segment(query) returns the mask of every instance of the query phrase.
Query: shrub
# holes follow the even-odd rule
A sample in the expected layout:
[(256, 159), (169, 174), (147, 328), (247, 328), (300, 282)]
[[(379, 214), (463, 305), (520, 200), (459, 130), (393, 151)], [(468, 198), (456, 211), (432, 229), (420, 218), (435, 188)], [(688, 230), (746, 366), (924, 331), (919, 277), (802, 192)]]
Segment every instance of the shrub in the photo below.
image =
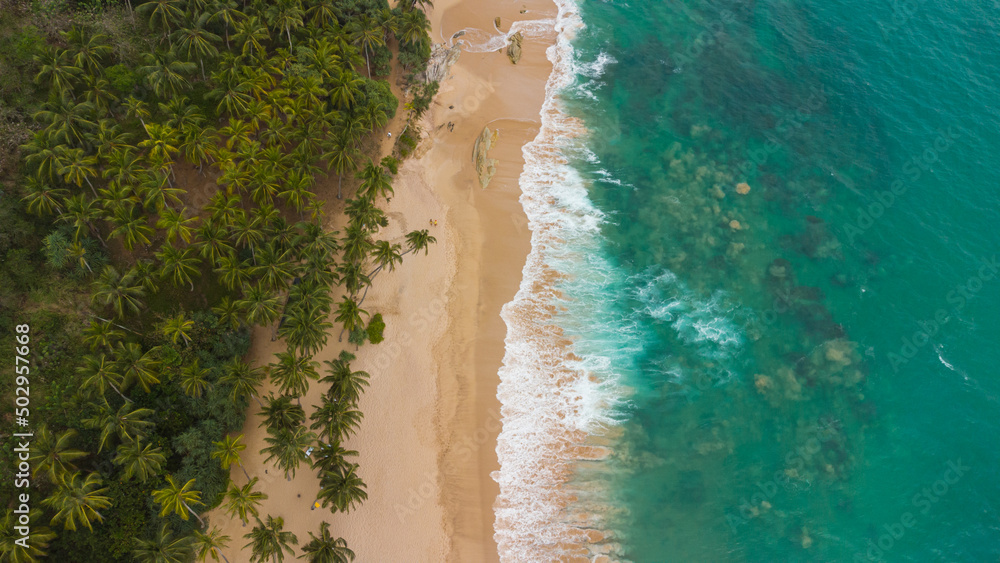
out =
[(368, 340), (373, 344), (377, 344), (383, 341), (384, 337), (383, 333), (386, 326), (381, 313), (376, 313), (371, 319), (368, 325), (367, 332)]

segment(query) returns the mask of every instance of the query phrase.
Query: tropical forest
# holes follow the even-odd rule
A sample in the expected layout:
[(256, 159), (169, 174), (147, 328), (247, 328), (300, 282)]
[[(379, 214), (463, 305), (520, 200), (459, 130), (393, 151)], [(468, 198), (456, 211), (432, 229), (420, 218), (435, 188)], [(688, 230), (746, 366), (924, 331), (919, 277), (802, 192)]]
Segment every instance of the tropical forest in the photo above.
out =
[[(347, 513), (368, 497), (363, 472), (343, 443), (364, 421), (357, 404), (369, 381), (349, 350), (324, 363), (312, 358), (333, 337), (352, 350), (382, 342), (386, 322), (364, 301), (370, 287), (405, 260), (426, 252), (436, 239), (425, 229), (392, 240), (379, 238), (389, 218), (379, 206), (393, 196), (393, 178), (420, 138), (419, 121), (438, 85), (423, 78), (431, 51), (426, 0), (263, 0), (4, 0), (0, 19), (0, 363), (13, 367), (20, 327), (30, 327), (30, 429), (14, 425), (14, 377), (0, 378), (4, 438), (0, 475), (19, 465), (13, 432), (30, 432), (31, 513), (19, 514), (14, 478), (0, 481), (0, 562), (49, 561), (81, 563), (227, 561), (244, 546), (254, 563), (295, 559), (328, 563), (354, 560), (355, 554), (326, 522), (304, 538), (287, 531), (281, 518), (258, 510), (267, 491), (240, 469), (247, 415), (266, 428), (266, 463), (284, 480), (309, 471), (320, 476), (319, 509)], [(265, 331), (285, 349), (264, 365), (247, 360), (252, 331)], [(244, 522), (244, 537), (225, 536), (204, 513), (217, 508)], [(311, 384), (323, 386), (322, 403), (314, 406), (301, 401)], [(401, 118), (405, 131), (387, 139), (385, 126)], [(16, 528), (30, 520), (27, 540)]]

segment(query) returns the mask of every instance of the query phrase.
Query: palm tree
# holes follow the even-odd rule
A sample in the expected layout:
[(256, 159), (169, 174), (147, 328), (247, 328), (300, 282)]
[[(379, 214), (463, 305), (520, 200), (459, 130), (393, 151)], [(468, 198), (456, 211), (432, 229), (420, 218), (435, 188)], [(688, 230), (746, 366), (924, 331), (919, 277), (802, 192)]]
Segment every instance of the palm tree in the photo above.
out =
[(356, 457), (359, 452), (344, 449), (339, 440), (334, 440), (328, 444), (321, 442), (318, 448), (313, 452), (312, 461), (312, 467), (322, 473), (332, 471), (340, 471), (349, 464), (347, 457)]
[(226, 563), (230, 562), (220, 550), (226, 548), (231, 540), (229, 536), (222, 534), (218, 528), (212, 528), (208, 533), (197, 530), (194, 531), (194, 548), (198, 561), (204, 563), (211, 557), (213, 561), (219, 561), (220, 556)]
[(157, 252), (156, 257), (162, 262), (161, 273), (161, 278), (171, 278), (174, 284), (178, 286), (184, 283), (188, 283), (191, 291), (194, 291), (193, 277), (200, 273), (198, 269), (199, 260), (194, 254), (194, 250), (190, 247), (179, 249), (169, 243), (164, 243)]
[(230, 482), (229, 488), (224, 495), (224, 504), (223, 509), (231, 516), (239, 516), (244, 525), (248, 522), (248, 515), (257, 518), (259, 514), (258, 507), (262, 501), (267, 499), (268, 495), (254, 490), (259, 478), (254, 477), (247, 483), (241, 487), (237, 487), (234, 483)]
[(345, 237), (342, 245), (343, 259), (347, 262), (359, 264), (365, 260), (369, 251), (373, 248), (374, 244), (368, 231), (359, 225), (355, 224), (350, 224), (345, 231)]
[(280, 305), (277, 297), (260, 283), (244, 287), (245, 298), (236, 302), (245, 312), (246, 321), (250, 324), (266, 326), (277, 320), (280, 314)]
[(41, 473), (45, 474), (51, 483), (58, 483), (61, 475), (76, 470), (75, 460), (85, 457), (90, 454), (72, 448), (72, 441), (78, 434), (76, 430), (69, 429), (57, 435), (48, 429), (44, 422), (38, 429), (37, 437), (31, 444), (29, 460), (34, 466), (32, 474), (36, 476)]
[(360, 18), (352, 19), (348, 24), (345, 30), (352, 38), (352, 42), (361, 47), (365, 55), (366, 65), (368, 72), (368, 77), (370, 80), (371, 76), (369, 57), (369, 51), (373, 51), (377, 47), (385, 45), (384, 36), (382, 30), (374, 20), (369, 15), (362, 15)]
[(235, 254), (232, 246), (229, 241), (230, 237), (228, 229), (215, 220), (208, 220), (198, 229), (199, 241), (197, 245), (200, 249), (201, 256), (206, 259), (209, 264), (218, 264), (222, 258), (232, 256)]
[[(171, 50), (161, 54), (147, 53), (143, 55), (143, 66), (138, 67), (139, 73), (145, 77), (147, 83), (157, 96), (165, 99), (179, 94), (190, 86), (186, 76), (191, 74), (198, 68), (195, 63), (178, 60)], [(160, 2), (165, 0), (153, 0), (153, 2)]]
[(257, 53), (261, 53), (265, 52), (264, 44), (270, 39), (267, 27), (257, 15), (251, 15), (235, 24), (236, 33), (234, 39), (237, 43), (242, 45), (241, 52), (242, 56), (253, 56)]
[(204, 368), (200, 368), (199, 361), (196, 357), (191, 363), (180, 369), (178, 382), (182, 389), (185, 395), (195, 398), (200, 398), (210, 386), (207, 377), (211, 370)]
[(429, 234), (428, 230), (424, 229), (410, 232), (406, 236), (406, 241), (410, 248), (405, 252), (403, 253), (404, 255), (415, 251), (424, 250), (426, 255), (429, 251), (429, 244), (436, 243), (436, 238)]
[(98, 454), (109, 444), (112, 436), (116, 436), (124, 442), (137, 440), (144, 436), (145, 432), (153, 427), (154, 423), (145, 419), (156, 413), (152, 409), (144, 408), (132, 408), (132, 403), (127, 402), (114, 412), (105, 399), (104, 404), (97, 407), (98, 411), (95, 415), (82, 421), (87, 427), (101, 430), (98, 446)]
[(266, 11), (264, 12), (272, 27), (280, 31), (284, 31), (288, 40), (289, 50), (293, 49), (291, 37), (291, 29), (294, 27), (299, 27), (303, 25), (302, 18), (304, 14), (300, 0), (278, 0), (267, 7)]
[(110, 220), (115, 226), (110, 235), (121, 238), (123, 245), (127, 250), (131, 251), (138, 245), (149, 245), (154, 232), (149, 226), (147, 217), (140, 212), (135, 206), (119, 207)]
[(138, 312), (141, 305), (140, 299), (144, 294), (144, 290), (141, 285), (136, 284), (135, 273), (131, 270), (124, 275), (120, 275), (112, 266), (106, 266), (99, 277), (94, 282), (94, 292), (92, 296), (93, 303), (101, 303), (105, 306), (112, 305), (118, 319), (124, 318), (126, 310), (134, 313)]
[(236, 23), (246, 17), (238, 8), (238, 4), (233, 0), (214, 0), (210, 5), (208, 12), (210, 15), (209, 22), (217, 20), (223, 24), (226, 47), (229, 48), (229, 35), (230, 29), (234, 27)]
[(155, 502), (161, 505), (160, 517), (164, 517), (170, 514), (176, 514), (184, 520), (188, 520), (188, 514), (194, 515), (204, 527), (204, 522), (198, 514), (192, 509), (190, 505), (200, 505), (200, 492), (193, 488), (196, 479), (191, 479), (182, 486), (178, 485), (172, 475), (166, 475), (167, 487), (152, 492), (152, 496)]
[(334, 107), (339, 110), (348, 110), (353, 107), (364, 83), (364, 81), (353, 71), (347, 68), (342, 68), (331, 81), (331, 86), (329, 90), (329, 94)]
[(97, 176), (96, 167), (98, 163), (96, 156), (88, 156), (80, 149), (70, 149), (67, 153), (67, 159), (64, 164), (58, 169), (58, 173), (67, 184), (72, 184), (82, 188), (83, 182), (87, 183), (95, 197), (99, 197), (90, 179)]
[(241, 434), (234, 438), (228, 435), (224, 437), (222, 441), (212, 442), (215, 447), (211, 456), (220, 460), (223, 469), (228, 470), (234, 463), (238, 465), (244, 473), (248, 481), (251, 480), (241, 461), (241, 452), (246, 449), (246, 445), (239, 442), (245, 437)]
[(148, 154), (147, 158), (160, 158), (168, 160), (180, 151), (177, 147), (180, 137), (179, 131), (172, 126), (160, 123), (150, 123), (144, 127), (148, 137), (137, 144), (138, 148), (148, 148)]
[(218, 49), (212, 44), (222, 40), (219, 36), (206, 30), (205, 26), (211, 17), (209, 13), (202, 13), (197, 19), (193, 19), (189, 27), (181, 28), (173, 33), (173, 39), (177, 40), (178, 46), (188, 59), (197, 58), (201, 67), (202, 77), (205, 81), (204, 59), (217, 57)]
[(164, 523), (152, 539), (146, 540), (135, 538), (135, 548), (133, 552), (138, 563), (186, 563), (192, 555), (194, 539), (192, 536), (186, 536), (174, 537), (169, 528), (169, 524)]
[(89, 327), (83, 330), (84, 339), (84, 343), (89, 345), (91, 351), (95, 351), (99, 348), (103, 348), (107, 350), (111, 350), (115, 343), (119, 341), (124, 337), (124, 333), (116, 328), (111, 321), (97, 320), (92, 320)]
[(96, 473), (90, 473), (84, 479), (79, 472), (61, 474), (55, 490), (50, 496), (42, 500), (42, 505), (54, 510), (55, 514), (51, 520), (52, 524), (62, 522), (65, 529), (75, 531), (78, 525), (82, 525), (93, 531), (91, 521), (104, 521), (100, 511), (110, 507), (112, 503), (110, 498), (104, 495), (108, 489), (101, 487), (102, 482), (100, 476)]
[(311, 541), (302, 547), (303, 553), (302, 559), (307, 559), (309, 563), (349, 563), (355, 559), (355, 553), (347, 547), (346, 541), (342, 538), (333, 538), (329, 531), (329, 523), (321, 521), (319, 537), (309, 533)]
[(268, 436), (264, 439), (268, 445), (259, 452), (268, 454), (265, 462), (275, 461), (277, 466), (284, 471), (286, 478), (290, 480), (294, 475), (300, 463), (308, 460), (305, 451), (316, 443), (316, 435), (302, 426), (297, 426), (291, 429), (283, 428), (272, 434), (269, 429)]
[(363, 413), (355, 408), (353, 403), (345, 400), (339, 400), (323, 395), (322, 400), (322, 405), (309, 417), (314, 423), (309, 427), (319, 431), (319, 435), (331, 441), (336, 441), (354, 434), (357, 430), (363, 417)]
[(261, 370), (253, 367), (249, 364), (240, 360), (239, 358), (235, 358), (224, 367), (225, 373), (219, 380), (219, 384), (232, 386), (230, 397), (234, 400), (239, 400), (250, 397), (254, 398), (263, 409), (263, 405), (256, 395), (258, 386), (263, 376)]
[(388, 268), (390, 272), (394, 270), (396, 264), (402, 263), (401, 245), (397, 243), (392, 243), (380, 240), (376, 242), (372, 255), (377, 268), (368, 276), (371, 278), (384, 268)]
[(359, 197), (369, 198), (373, 200), (377, 197), (388, 197), (394, 194), (389, 175), (385, 169), (380, 164), (376, 164), (370, 159), (364, 168), (359, 172), (358, 177), (363, 180), (358, 193)]
[(77, 372), (82, 375), (81, 390), (96, 389), (102, 397), (107, 389), (111, 388), (128, 403), (129, 399), (124, 396), (118, 386), (122, 384), (122, 377), (113, 361), (109, 359), (104, 353), (96, 356), (83, 356), (83, 365), (77, 367)]
[(399, 29), (398, 34), (401, 42), (410, 43), (422, 43), (429, 39), (430, 24), (426, 16), (422, 11), (412, 10), (403, 13), (400, 17), (398, 25)]
[[(49, 527), (36, 523), (42, 516), (42, 511), (36, 508), (30, 509), (27, 514), (15, 514), (12, 508), (8, 508), (0, 522), (0, 560), (9, 563), (33, 563), (46, 558), (49, 542), (57, 537)], [(25, 527), (29, 529), (26, 542), (20, 532), (19, 527)]]
[[(350, 225), (360, 226), (365, 231), (373, 232), (383, 225), (388, 223), (385, 213), (374, 205), (373, 200), (367, 197), (359, 197), (358, 199), (348, 200), (345, 208), (345, 212), (350, 219)], [(364, 189), (364, 182), (361, 187)]]
[(343, 331), (352, 332), (364, 325), (363, 315), (367, 316), (368, 312), (361, 308), (355, 300), (349, 297), (345, 296), (343, 300), (339, 303), (335, 320), (343, 325), (343, 329), (341, 332), (338, 340), (342, 341)]
[[(290, 349), (297, 350), (305, 354), (314, 354), (327, 343), (329, 337), (328, 330), (334, 326), (327, 319), (329, 312), (329, 307), (317, 302), (303, 301), (288, 309), (284, 322), (278, 331), (278, 335), (286, 339)], [(326, 287), (320, 290), (326, 293)], [(305, 387), (309, 386), (306, 381)]]
[(194, 227), (190, 225), (197, 221), (197, 217), (187, 217), (187, 208), (182, 208), (177, 210), (167, 207), (161, 210), (156, 226), (165, 230), (167, 243), (172, 243), (177, 239), (183, 240), (186, 243), (190, 243)]
[(115, 365), (117, 372), (121, 374), (124, 387), (136, 381), (148, 394), (151, 390), (152, 386), (159, 383), (157, 373), (161, 363), (155, 357), (159, 349), (154, 348), (144, 352), (138, 343), (123, 343), (119, 342), (116, 346), (115, 355)]
[(135, 10), (142, 16), (147, 19), (150, 28), (163, 30), (163, 39), (168, 39), (168, 34), (173, 25), (180, 21), (184, 18), (183, 4), (178, 0), (152, 0), (142, 4)]
[(240, 311), (240, 306), (231, 300), (227, 295), (220, 300), (219, 305), (215, 306), (211, 310), (219, 319), (220, 326), (227, 326), (234, 330), (240, 327), (242, 323)]
[(29, 212), (40, 216), (49, 215), (57, 213), (61, 215), (63, 208), (62, 202), (69, 194), (68, 190), (56, 187), (42, 181), (34, 176), (28, 176), (25, 181), (25, 189), (26, 195), (23, 199)]
[(352, 403), (356, 403), (364, 389), (369, 385), (369, 374), (364, 371), (356, 371), (352, 370), (350, 363), (356, 357), (344, 349), (336, 359), (323, 362), (328, 366), (327, 374), (320, 381), (330, 385), (328, 393), (329, 398)]
[(316, 380), (320, 377), (317, 368), (320, 364), (312, 360), (310, 355), (298, 354), (291, 347), (288, 351), (275, 354), (278, 360), (272, 367), (270, 374), (272, 384), (278, 385), (280, 393), (300, 397), (308, 392), (309, 380)]
[(35, 78), (35, 83), (42, 84), (47, 83), (51, 92), (71, 92), (77, 78), (83, 74), (83, 70), (74, 64), (67, 50), (52, 47), (44, 42), (34, 58), (35, 62), (39, 65), (40, 69)]
[(170, 339), (173, 344), (177, 344), (179, 340), (183, 340), (187, 344), (191, 343), (190, 333), (194, 327), (194, 321), (188, 318), (186, 314), (182, 311), (176, 315), (167, 319), (162, 326), (162, 332), (164, 336)]
[(269, 432), (284, 429), (292, 429), (302, 424), (306, 418), (303, 408), (298, 404), (293, 403), (290, 396), (282, 395), (276, 397), (272, 394), (267, 397), (267, 403), (258, 414), (265, 418), (258, 426), (266, 426)]
[(244, 538), (252, 540), (243, 547), (250, 547), (252, 551), (251, 563), (265, 563), (266, 559), (271, 559), (273, 563), (281, 563), (284, 559), (284, 551), (290, 555), (294, 553), (291, 545), (298, 545), (298, 539), (292, 532), (283, 531), (284, 521), (281, 517), (273, 517), (269, 515), (265, 524), (258, 519), (257, 524), (250, 533), (246, 534)]
[(358, 468), (358, 464), (348, 464), (343, 472), (336, 471), (326, 472), (321, 476), (319, 498), (322, 502), (323, 508), (332, 503), (334, 509), (341, 512), (349, 512), (356, 505), (367, 499), (366, 485), (356, 472)]
[(160, 447), (155, 447), (150, 443), (144, 444), (137, 438), (117, 446), (113, 463), (123, 467), (123, 475), (126, 480), (136, 477), (141, 482), (145, 482), (159, 474), (166, 462), (166, 459)]

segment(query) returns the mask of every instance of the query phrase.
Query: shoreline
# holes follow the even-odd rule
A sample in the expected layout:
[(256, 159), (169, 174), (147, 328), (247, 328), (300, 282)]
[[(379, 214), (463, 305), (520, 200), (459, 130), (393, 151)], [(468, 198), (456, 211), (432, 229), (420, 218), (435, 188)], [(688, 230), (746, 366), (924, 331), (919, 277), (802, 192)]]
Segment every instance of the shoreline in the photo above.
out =
[[(539, 131), (541, 110), (551, 66), (544, 53), (549, 44), (525, 38), (523, 59), (516, 66), (500, 52), (462, 52), (421, 123), (425, 133), (413, 155), (404, 160), (393, 184), (396, 193), (384, 208), (391, 224), (378, 235), (394, 242), (410, 230), (428, 228), (428, 220), (439, 221), (428, 229), (439, 241), (427, 253), (410, 254), (396, 270), (377, 276), (364, 308), (384, 314), (386, 342), (359, 349), (333, 338), (313, 359), (321, 362), (332, 359), (344, 348), (358, 355), (352, 367), (371, 373), (371, 384), (358, 405), (364, 414), (360, 429), (344, 446), (358, 451), (359, 474), (366, 483), (369, 499), (348, 514), (333, 514), (327, 509), (309, 509), (320, 487), (316, 473), (303, 466), (290, 482), (262, 459), (264, 428), (258, 428), (257, 403), (252, 402), (247, 414), (243, 465), (250, 476), (261, 479), (257, 489), (269, 495), (259, 512), (285, 518), (285, 529), (296, 534), (301, 548), (326, 520), (334, 537), (343, 537), (360, 561), (500, 561), (494, 536), (494, 504), (500, 489), (493, 476), (499, 468), (496, 449), (500, 428), (499, 375), (507, 328), (500, 316), (501, 307), (514, 298), (531, 242), (518, 181), (525, 161), (520, 151)], [(450, 0), (431, 10), (432, 38), (447, 38), (461, 29), (487, 30), (496, 39), (493, 17), (502, 17), (502, 29), (509, 30), (512, 21), (553, 18), (556, 8), (547, 0), (496, 9), (482, 1)], [(473, 144), (485, 125), (501, 132), (488, 157), (500, 160), (488, 189), (480, 189), (472, 157)], [(232, 538), (230, 561), (249, 561), (242, 535), (251, 530), (217, 509), (210, 512), (211, 524)], [(256, 329), (248, 360), (263, 366), (285, 347), (283, 341), (270, 342), (270, 329)], [(327, 201), (329, 229), (340, 228), (342, 202), (334, 199), (337, 179), (330, 176), (316, 192)], [(318, 403), (323, 386), (315, 382), (301, 401), (308, 415)], [(242, 471), (235, 467), (231, 473), (236, 486), (247, 482)], [(259, 393), (266, 396), (272, 387), (265, 382)], [(388, 126), (397, 135), (399, 117)]]

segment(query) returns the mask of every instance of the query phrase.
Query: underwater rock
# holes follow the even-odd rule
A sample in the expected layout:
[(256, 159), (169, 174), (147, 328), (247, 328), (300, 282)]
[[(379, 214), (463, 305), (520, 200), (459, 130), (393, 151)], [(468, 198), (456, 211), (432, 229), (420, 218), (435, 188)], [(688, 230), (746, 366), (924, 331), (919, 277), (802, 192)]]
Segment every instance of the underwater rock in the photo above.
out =
[(522, 55), (523, 34), (519, 31), (518, 31), (509, 38), (509, 43), (506, 52), (508, 57), (513, 64), (517, 64)]
[(736, 192), (741, 195), (745, 195), (750, 192), (751, 188), (748, 183), (742, 182), (736, 186)]
[(730, 221), (729, 223), (729, 227), (734, 230), (741, 230), (742, 226), (739, 221), (735, 220)]
[(768, 376), (761, 374), (756, 374), (754, 377), (754, 383), (757, 391), (763, 394), (773, 386), (773, 382)]
[(457, 43), (451, 47), (441, 43), (433, 46), (426, 70), (418, 75), (415, 80), (425, 82), (439, 82), (446, 78), (451, 67), (458, 59), (461, 53), (461, 43)]
[(485, 189), (496, 172), (496, 167), (498, 160), (487, 157), (487, 152), (496, 142), (500, 131), (496, 130), (491, 132), (488, 127), (484, 127), (484, 129), (474, 144), (473, 156), (481, 188)]
[(779, 258), (772, 261), (768, 268), (768, 275), (772, 278), (780, 280), (785, 279), (790, 275), (791, 265), (786, 259)]
[(501, 17), (497, 16), (494, 20), (495, 27), (499, 30), (500, 30), (501, 22)]

